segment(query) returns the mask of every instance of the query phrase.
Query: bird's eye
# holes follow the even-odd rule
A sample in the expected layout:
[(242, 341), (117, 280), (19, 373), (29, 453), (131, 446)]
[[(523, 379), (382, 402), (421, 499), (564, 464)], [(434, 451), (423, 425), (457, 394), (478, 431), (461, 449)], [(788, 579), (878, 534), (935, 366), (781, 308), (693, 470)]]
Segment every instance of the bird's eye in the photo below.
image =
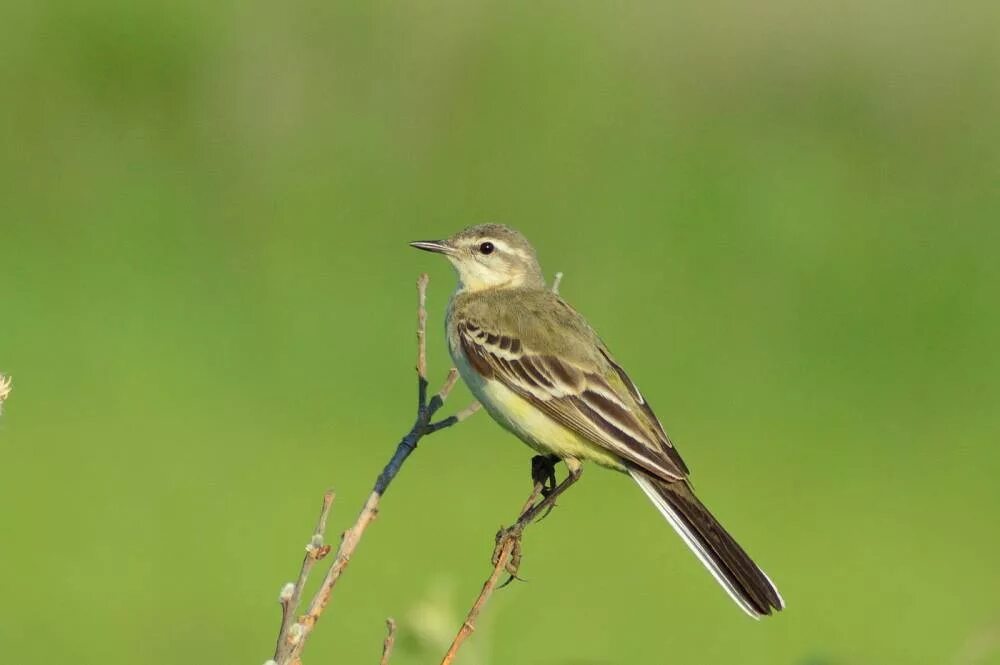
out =
[(480, 244), (479, 249), (481, 253), (486, 255), (490, 254), (494, 251), (495, 247), (492, 243), (487, 241)]

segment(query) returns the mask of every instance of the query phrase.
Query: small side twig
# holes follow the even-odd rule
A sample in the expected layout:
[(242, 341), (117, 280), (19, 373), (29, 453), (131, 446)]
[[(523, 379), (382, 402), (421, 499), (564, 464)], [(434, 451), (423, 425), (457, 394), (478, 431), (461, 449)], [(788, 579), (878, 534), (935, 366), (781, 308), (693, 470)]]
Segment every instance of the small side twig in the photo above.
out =
[(291, 645), (289, 634), (295, 622), (295, 614), (300, 603), (302, 593), (310, 573), (316, 562), (323, 558), (329, 553), (331, 546), (323, 543), (327, 520), (335, 497), (334, 492), (328, 491), (324, 494), (323, 502), (317, 524), (309, 543), (305, 546), (306, 553), (296, 582), (286, 584), (279, 595), (279, 601), (282, 607), (282, 623), (275, 649), (275, 659), (282, 655)]
[(560, 285), (563, 278), (563, 272), (557, 272), (554, 277), (553, 283), (551, 289), (553, 293), (558, 294)]
[[(503, 537), (495, 556), (493, 569), (474, 602), (442, 661), (440, 665), (450, 665), (454, 660), (459, 650), (467, 638), (475, 629), (478, 617), (483, 608), (496, 589), (501, 575), (507, 568), (518, 546), (517, 538), (509, 535)], [(532, 491), (519, 514), (527, 514), (542, 493), (543, 487), (542, 483), (536, 482)]]
[(380, 665), (388, 665), (394, 646), (395, 642), (397, 627), (395, 620), (391, 618), (387, 618), (386, 622), (387, 628), (387, 635), (384, 641), (383, 646), (382, 656), (380, 660)]
[[(305, 576), (300, 572), (299, 580), (290, 587), (286, 585), (280, 597), (283, 607), (282, 627), (273, 659), (276, 665), (300, 665), (302, 652), (307, 639), (329, 603), (333, 589), (347, 566), (365, 531), (377, 515), (380, 501), (405, 461), (416, 448), (421, 438), (456, 424), (474, 413), (479, 405), (470, 405), (452, 416), (433, 423), (433, 418), (443, 405), (458, 379), (457, 370), (451, 369), (439, 391), (429, 399), (427, 395), (426, 328), (426, 291), (429, 279), (425, 273), (417, 280), (418, 298), (417, 327), (417, 364), (418, 395), (417, 416), (412, 429), (400, 440), (394, 453), (378, 477), (354, 524), (343, 533), (340, 544), (319, 588), (309, 603), (305, 613), (293, 621), (308, 573), (315, 561), (329, 553), (330, 545), (322, 545), (322, 533), (318, 540), (314, 537), (310, 544), (320, 548), (322, 554), (309, 563), (309, 552), (303, 564)], [(321, 514), (321, 525), (325, 527), (325, 520), (329, 507), (324, 499), (324, 510)]]

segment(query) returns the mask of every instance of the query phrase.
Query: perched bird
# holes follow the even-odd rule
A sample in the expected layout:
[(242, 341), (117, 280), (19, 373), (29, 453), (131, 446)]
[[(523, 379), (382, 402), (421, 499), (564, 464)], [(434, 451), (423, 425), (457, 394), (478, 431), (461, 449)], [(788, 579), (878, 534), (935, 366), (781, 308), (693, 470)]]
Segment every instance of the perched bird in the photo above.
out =
[(457, 272), (458, 286), (448, 306), (446, 322), (448, 346), (455, 365), (473, 394), (496, 421), (543, 455), (564, 460), (574, 481), (586, 460), (630, 475), (693, 552), (738, 605), (754, 619), (784, 608), (783, 600), (771, 581), (696, 497), (688, 480), (688, 469), (644, 397), (584, 317), (546, 286), (534, 249), (520, 232), (503, 225), (486, 224), (469, 227), (445, 240), (411, 242), (412, 247), (445, 255)]

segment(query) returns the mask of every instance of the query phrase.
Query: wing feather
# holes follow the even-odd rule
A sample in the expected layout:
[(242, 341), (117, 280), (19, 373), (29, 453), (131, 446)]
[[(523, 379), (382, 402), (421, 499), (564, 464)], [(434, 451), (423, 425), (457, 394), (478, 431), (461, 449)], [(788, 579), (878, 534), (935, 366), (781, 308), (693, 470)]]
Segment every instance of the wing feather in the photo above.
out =
[(551, 354), (535, 353), (514, 336), (487, 331), (478, 323), (460, 322), (457, 327), (462, 349), (471, 366), (484, 377), (498, 380), (562, 425), (620, 457), (626, 462), (665, 480), (684, 479), (688, 471), (651, 409), (626, 374), (602, 347), (601, 352), (608, 361), (607, 379), (598, 368), (587, 369)]

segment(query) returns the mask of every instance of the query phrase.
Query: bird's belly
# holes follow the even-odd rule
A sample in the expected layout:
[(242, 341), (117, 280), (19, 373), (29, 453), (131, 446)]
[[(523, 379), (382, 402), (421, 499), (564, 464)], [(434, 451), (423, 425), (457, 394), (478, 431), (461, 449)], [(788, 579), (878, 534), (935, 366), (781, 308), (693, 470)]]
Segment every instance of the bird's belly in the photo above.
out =
[(620, 470), (624, 468), (619, 459), (601, 447), (555, 421), (525, 399), (496, 380), (486, 380), (470, 366), (461, 353), (453, 353), (453, 358), (460, 374), (472, 393), (490, 415), (503, 427), (542, 454), (553, 454), (559, 457), (593, 461), (601, 465)]

